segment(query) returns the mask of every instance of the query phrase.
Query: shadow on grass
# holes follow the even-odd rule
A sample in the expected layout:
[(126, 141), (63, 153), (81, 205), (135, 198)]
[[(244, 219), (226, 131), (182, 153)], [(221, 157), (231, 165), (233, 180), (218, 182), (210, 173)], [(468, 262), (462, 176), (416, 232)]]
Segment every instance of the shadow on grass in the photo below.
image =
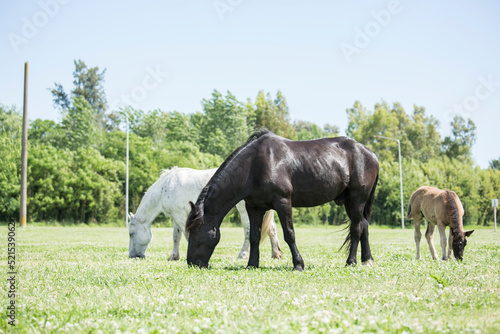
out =
[[(244, 270), (255, 271), (262, 271), (266, 272), (270, 271), (285, 272), (291, 272), (293, 271), (293, 267), (289, 265), (277, 266), (260, 266), (257, 268), (247, 268), (246, 266), (242, 265), (234, 265), (232, 266), (226, 266), (222, 269), (229, 271), (240, 271)], [(307, 264), (304, 270), (304, 271), (313, 270), (317, 268), (317, 266), (315, 265), (311, 265), (307, 266)]]

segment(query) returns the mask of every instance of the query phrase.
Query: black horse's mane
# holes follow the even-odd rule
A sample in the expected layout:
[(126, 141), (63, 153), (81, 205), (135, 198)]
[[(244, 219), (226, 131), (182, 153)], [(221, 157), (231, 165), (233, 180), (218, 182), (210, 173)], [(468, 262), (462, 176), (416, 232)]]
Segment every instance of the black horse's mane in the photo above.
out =
[(193, 217), (193, 212), (190, 213), (186, 226), (186, 230), (188, 231), (194, 228), (198, 227), (203, 224), (204, 208), (205, 199), (210, 195), (214, 188), (214, 185), (218, 183), (226, 169), (228, 165), (232, 163), (234, 159), (238, 156), (240, 152), (244, 149), (250, 144), (259, 138), (263, 136), (268, 134), (272, 134), (272, 132), (264, 128), (263, 128), (256, 131), (251, 135), (244, 144), (231, 153), (221, 165), (216, 172), (209, 181), (207, 185), (203, 188), (199, 196), (195, 205), (195, 212)]
[(454, 194), (451, 190), (447, 189), (445, 189), (446, 203), (447, 211), (451, 218), (451, 223), (450, 227), (451, 227), (453, 231), (453, 235), (456, 232), (460, 231), (459, 227), (460, 221), (460, 217), (458, 208), (456, 203)]

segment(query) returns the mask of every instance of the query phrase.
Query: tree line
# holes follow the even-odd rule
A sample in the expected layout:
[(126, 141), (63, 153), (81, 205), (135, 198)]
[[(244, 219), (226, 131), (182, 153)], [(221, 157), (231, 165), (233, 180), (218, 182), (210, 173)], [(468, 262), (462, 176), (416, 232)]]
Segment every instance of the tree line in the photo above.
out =
[[(151, 110), (147, 111), (127, 107), (109, 112), (103, 85), (106, 73), (79, 60), (75, 62), (73, 88), (68, 94), (58, 82), (51, 89), (54, 105), (60, 111), (61, 122), (40, 119), (30, 120), (28, 136), (28, 220), (91, 223), (102, 223), (123, 221), (125, 213), (125, 170), (126, 142), (125, 123), (128, 118), (130, 133), (130, 209), (135, 212), (145, 191), (156, 181), (162, 170), (177, 166), (204, 169), (218, 167), (233, 150), (242, 144), (255, 129), (265, 127), (277, 134), (291, 139), (300, 140), (337, 136), (340, 132), (337, 126), (330, 124), (318, 125), (312, 122), (291, 120), (286, 99), (280, 90), (274, 96), (261, 90), (253, 100), (240, 101), (230, 92), (223, 94), (214, 89), (210, 97), (201, 101), (202, 111), (187, 114), (176, 111)], [(397, 143), (376, 137), (381, 135), (400, 139), (403, 159), (403, 174), (405, 207), (412, 192), (422, 185), (431, 185), (454, 190), (460, 196), (466, 212), (463, 223), (487, 225), (492, 219), (491, 198), (496, 198), (500, 183), (499, 160), (492, 160), (489, 169), (481, 169), (473, 163), (471, 151), (476, 139), (476, 128), (472, 121), (456, 116), (451, 123), (452, 134), (442, 139), (439, 133), (439, 123), (434, 117), (426, 115), (424, 107), (415, 106), (411, 112), (405, 111), (399, 103), (378, 102), (371, 111), (357, 102), (347, 110), (348, 120), (346, 134), (371, 148), (378, 156), (380, 163), (380, 174), (372, 216), (372, 223), (399, 227), (401, 220)], [(17, 220), (19, 215), (20, 157), (22, 118), (17, 108), (0, 105), (0, 192), (0, 221)], [(299, 208), (294, 210), (295, 222), (302, 224), (341, 224), (348, 219), (342, 207), (329, 203), (313, 208)], [(234, 222), (238, 221), (237, 213), (231, 213), (227, 219)]]

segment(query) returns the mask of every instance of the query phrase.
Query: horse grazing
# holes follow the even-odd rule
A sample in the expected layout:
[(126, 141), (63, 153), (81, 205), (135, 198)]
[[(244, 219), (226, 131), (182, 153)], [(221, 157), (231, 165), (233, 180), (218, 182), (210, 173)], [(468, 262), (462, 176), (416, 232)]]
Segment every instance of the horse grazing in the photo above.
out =
[(292, 207), (310, 207), (320, 205), (333, 200), (339, 205), (344, 205), (350, 220), (350, 231), (343, 246), (349, 244), (348, 265), (356, 263), (356, 255), (358, 244), (361, 240), (361, 258), (363, 262), (373, 262), (368, 239), (368, 225), (378, 174), (379, 165), (375, 154), (367, 148), (354, 140), (346, 137), (320, 139), (305, 141), (291, 141), (265, 130), (253, 134), (246, 143), (234, 151), (224, 162), (207, 184), (200, 194), (195, 204), (191, 203), (191, 211), (187, 220), (186, 227), (189, 232), (187, 260), (188, 264), (206, 268), (210, 258), (220, 238), (219, 228), (223, 218), (234, 204), (244, 198), (250, 221), (250, 251), (248, 267), (259, 267), (259, 231), (264, 213), (272, 208), (277, 211), (283, 230), (284, 238), (291, 250), (294, 269), (300, 271), (304, 269), (304, 263), (296, 245), (292, 217)]
[[(174, 167), (173, 169), (164, 171), (159, 178), (148, 190), (143, 197), (135, 215), (130, 214), (129, 232), (130, 236), (129, 247), (129, 255), (132, 259), (136, 257), (144, 258), (146, 250), (152, 238), (151, 225), (154, 219), (162, 212), (173, 219), (173, 249), (169, 260), (178, 260), (180, 240), (185, 229), (185, 224), (190, 208), (188, 202), (195, 199), (217, 169), (201, 170)], [(268, 233), (271, 243), (273, 258), (281, 258), (282, 254), (277, 237), (276, 226), (273, 217), (275, 212), (269, 211), (264, 218), (261, 239), (262, 241)], [(239, 202), (236, 206), (239, 212), (244, 230), (245, 239), (238, 258), (246, 258), (250, 247), (250, 225), (244, 202)]]
[[(424, 217), (428, 222), (425, 236), (427, 240), (432, 258), (437, 260), (433, 239), (434, 232), (437, 224), (439, 232), (442, 250), (442, 259), (446, 260), (451, 257), (451, 249), (453, 249), (453, 254), (458, 261), (462, 261), (464, 249), (467, 243), (466, 237), (470, 236), (475, 230), (464, 232), (463, 227), (462, 218), (464, 214), (464, 209), (456, 193), (448, 189), (442, 190), (434, 187), (426, 186), (422, 186), (414, 192), (411, 196), (407, 214), (407, 219), (413, 219), (415, 231), (414, 236), (417, 252), (416, 259), (420, 259), (420, 240), (421, 238), (420, 225)], [(446, 226), (450, 226), (448, 254), (446, 256)]]

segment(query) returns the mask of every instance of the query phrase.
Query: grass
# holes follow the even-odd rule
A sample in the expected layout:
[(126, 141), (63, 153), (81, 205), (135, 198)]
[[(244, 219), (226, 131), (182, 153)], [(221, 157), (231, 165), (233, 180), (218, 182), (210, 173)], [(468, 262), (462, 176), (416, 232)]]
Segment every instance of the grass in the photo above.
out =
[[(284, 258), (273, 261), (268, 240), (261, 245), (261, 269), (245, 270), (246, 261), (235, 259), (242, 243), (242, 228), (222, 228), (222, 238), (211, 259), (211, 267), (207, 270), (188, 268), (185, 261), (187, 242), (183, 240), (181, 246), (181, 261), (167, 262), (172, 246), (172, 228), (153, 228), (154, 239), (147, 252), (147, 260), (132, 260), (127, 258), (128, 234), (125, 228), (39, 227), (17, 228), (17, 331), (35, 333), (67, 332), (72, 333), (195, 333), (199, 332), (238, 333), (328, 332), (333, 333), (358, 333), (362, 332), (385, 333), (495, 333), (500, 327), (500, 233), (478, 229), (469, 239), (462, 264), (455, 261), (432, 261), (425, 240), (422, 241), (422, 260), (416, 261), (412, 229), (401, 230), (371, 228), (370, 237), (372, 252), (376, 262), (374, 267), (344, 267), (346, 255), (337, 251), (345, 235), (337, 228), (296, 228), (296, 237), (307, 268), (303, 273), (293, 272), (289, 250), (280, 234)], [(5, 311), (8, 301), (4, 282), (0, 302)], [(13, 330), (6, 320), (1, 319), (0, 330), (6, 332)], [(1, 257), (3, 272), (7, 272), (5, 250)], [(3, 225), (4, 242), (6, 246), (6, 229)]]

